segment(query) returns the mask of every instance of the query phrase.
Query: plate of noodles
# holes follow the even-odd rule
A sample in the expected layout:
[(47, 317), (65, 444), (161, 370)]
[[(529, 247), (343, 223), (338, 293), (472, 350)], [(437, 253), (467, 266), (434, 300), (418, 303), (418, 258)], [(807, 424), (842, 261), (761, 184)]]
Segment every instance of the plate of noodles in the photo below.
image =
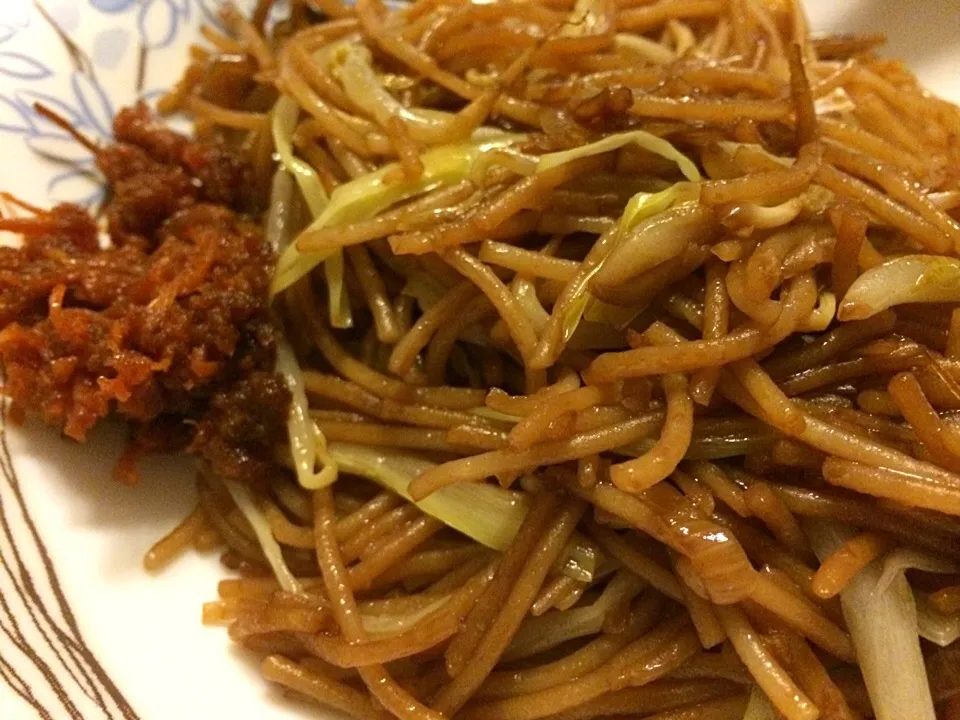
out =
[(427, 0), (386, 4), (381, 0), (4, 0), (0, 5), (0, 233), (0, 354), (4, 397), (0, 451), (0, 715), (3, 719), (344, 718), (499, 720), (642, 718), (662, 720), (950, 720), (960, 717), (960, 127), (956, 6), (949, 2), (746, 0)]

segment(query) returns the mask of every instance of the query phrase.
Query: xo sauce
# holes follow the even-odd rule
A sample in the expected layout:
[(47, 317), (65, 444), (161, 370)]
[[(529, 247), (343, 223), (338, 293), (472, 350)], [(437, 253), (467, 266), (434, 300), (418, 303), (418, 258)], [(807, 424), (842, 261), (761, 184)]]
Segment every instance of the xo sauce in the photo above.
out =
[(22, 247), (0, 247), (0, 360), (13, 420), (34, 416), (82, 442), (94, 426), (111, 415), (129, 422), (132, 439), (115, 472), (120, 481), (136, 482), (136, 459), (146, 452), (189, 450), (227, 480), (260, 483), (274, 471), (274, 448), (284, 440), (290, 390), (273, 369), (279, 332), (272, 322), (267, 293), (275, 259), (257, 219), (252, 172), (241, 150), (213, 140), (192, 140), (161, 125), (143, 104), (120, 111), (114, 120), (115, 143), (96, 149), (96, 162), (109, 191), (103, 208), (106, 242), (96, 220), (85, 209), (67, 204), (15, 218), (0, 218), (0, 228), (23, 235)]

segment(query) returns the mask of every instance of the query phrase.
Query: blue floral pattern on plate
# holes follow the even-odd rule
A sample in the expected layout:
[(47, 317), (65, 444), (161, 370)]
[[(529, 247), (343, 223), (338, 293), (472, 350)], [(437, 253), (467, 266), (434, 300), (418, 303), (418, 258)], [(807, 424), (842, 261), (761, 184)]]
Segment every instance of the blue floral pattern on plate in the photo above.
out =
[(205, 22), (217, 22), (217, 9), (220, 4), (214, 0), (89, 0), (91, 7), (103, 13), (118, 15), (134, 13), (136, 17), (136, 28), (142, 45), (149, 49), (164, 48), (174, 42), (183, 27), (188, 27), (195, 12), (201, 13)]
[[(103, 194), (92, 155), (61, 128), (35, 112), (34, 103), (46, 105), (96, 142), (110, 141), (112, 116), (118, 108), (140, 99), (153, 100), (176, 80), (169, 69), (183, 67), (189, 43), (196, 41), (200, 24), (219, 24), (220, 0), (39, 0), (37, 5), (27, 0), (0, 0), (0, 134), (6, 154), (14, 156), (0, 169), (0, 188), (43, 206), (55, 202), (95, 203)], [(255, 0), (237, 2), (241, 9), (250, 9)], [(13, 168), (29, 166), (29, 173), (16, 172)]]

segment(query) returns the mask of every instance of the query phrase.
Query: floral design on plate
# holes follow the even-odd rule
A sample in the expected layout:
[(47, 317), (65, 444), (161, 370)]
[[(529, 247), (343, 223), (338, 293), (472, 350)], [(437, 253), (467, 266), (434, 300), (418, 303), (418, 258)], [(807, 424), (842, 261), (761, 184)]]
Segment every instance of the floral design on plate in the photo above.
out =
[[(103, 13), (114, 15), (134, 14), (136, 27), (141, 45), (149, 50), (164, 48), (173, 43), (184, 28), (191, 28), (199, 22), (218, 22), (217, 11), (219, 4), (213, 0), (89, 0), (91, 7)], [(201, 18), (194, 18), (195, 14), (199, 14)]]
[[(215, 0), (13, 0), (1, 0), (0, 5), (0, 135), (14, 162), (30, 163), (43, 171), (44, 181), (41, 187), (34, 182), (24, 189), (19, 177), (2, 178), (2, 189), (41, 206), (65, 201), (94, 206), (102, 197), (102, 188), (92, 155), (60, 127), (35, 112), (34, 105), (39, 102), (59, 114), (96, 143), (109, 141), (114, 111), (139, 99), (154, 100), (176, 79), (170, 67), (183, 68), (189, 44), (197, 40), (201, 24), (219, 24), (218, 11), (222, 3)], [(254, 0), (237, 3), (241, 10), (249, 9)], [(19, 136), (20, 148), (8, 140)]]

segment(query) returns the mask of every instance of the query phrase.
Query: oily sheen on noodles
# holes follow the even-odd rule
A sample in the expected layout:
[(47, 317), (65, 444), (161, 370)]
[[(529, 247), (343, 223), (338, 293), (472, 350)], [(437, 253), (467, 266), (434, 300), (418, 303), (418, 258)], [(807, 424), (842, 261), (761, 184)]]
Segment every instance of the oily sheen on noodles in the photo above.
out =
[(147, 558), (157, 568), (183, 548), (228, 546), (223, 559), (242, 576), (224, 580), (203, 616), (262, 657), (262, 674), (291, 693), (358, 717), (518, 719), (623, 717), (931, 720), (954, 717), (960, 701), (957, 610), (960, 525), (960, 223), (960, 111), (924, 91), (902, 64), (873, 54), (882, 37), (812, 35), (796, 0), (499, 0), (487, 3), (427, 0), (387, 7), (378, 0), (293, 0), (286, 18), (268, 25), (274, 3), (263, 0), (249, 19), (229, 7), (160, 109), (191, 113), (199, 136), (220, 136), (247, 149), (262, 187), (273, 187), (265, 232), (280, 255), (270, 290), (285, 335), (277, 366), (292, 390), (293, 405), (275, 476), (253, 488), (200, 473), (200, 507)]

